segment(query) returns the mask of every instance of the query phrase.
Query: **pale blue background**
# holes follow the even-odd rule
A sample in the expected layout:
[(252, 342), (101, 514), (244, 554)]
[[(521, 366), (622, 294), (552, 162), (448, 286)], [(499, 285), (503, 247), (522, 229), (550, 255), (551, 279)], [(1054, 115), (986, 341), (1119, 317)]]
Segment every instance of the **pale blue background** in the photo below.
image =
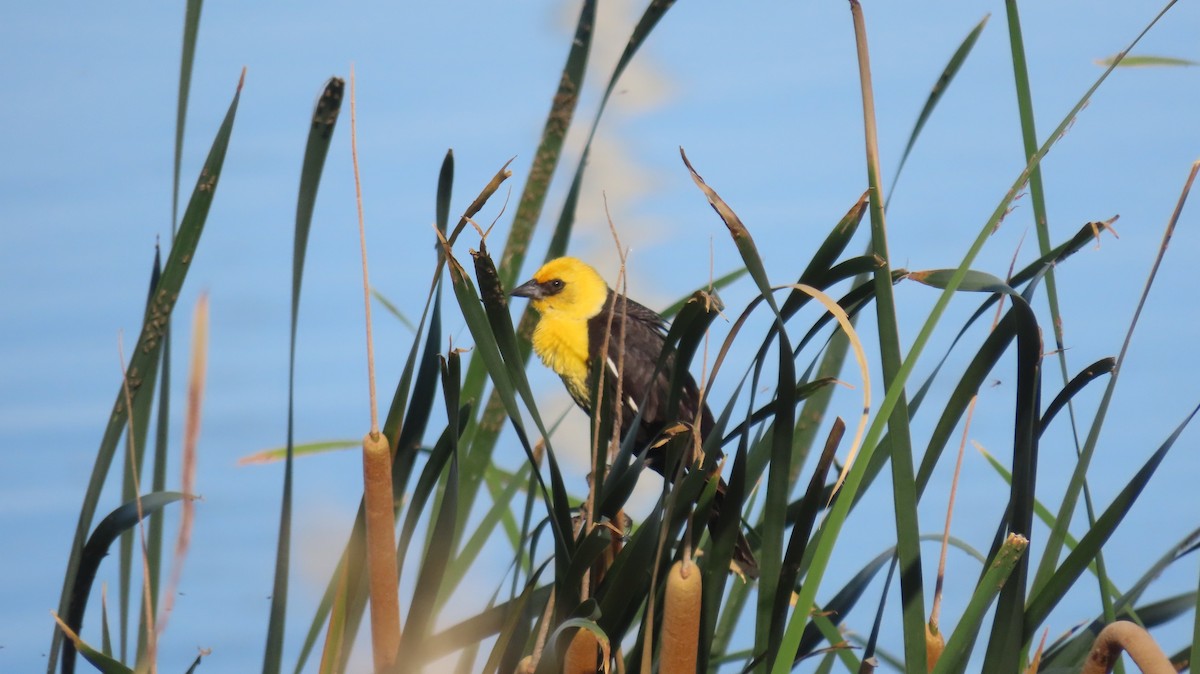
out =
[[(162, 642), (162, 671), (183, 671), (199, 647), (213, 649), (201, 671), (254, 671), (261, 661), (274, 561), (281, 467), (236, 467), (237, 458), (284, 441), (287, 329), (295, 194), (310, 108), (325, 78), (357, 65), (360, 155), (373, 283), (415, 317), (432, 272), (433, 193), (442, 155), (452, 146), (457, 162), (453, 211), (460, 212), (501, 164), (515, 154), (513, 192), (519, 195), (571, 35), (575, 2), (431, 4), (407, 11), (389, 3), (269, 5), (209, 3), (202, 17), (185, 145), (185, 200), (244, 66), (250, 70), (217, 197), (177, 313), (177, 354), (183, 354), (197, 292), (212, 296), (212, 342), (197, 488), (204, 496), (175, 614)], [(136, 339), (155, 237), (169, 238), (172, 147), (183, 9), (180, 3), (109, 7), (42, 3), (0, 8), (0, 59), (6, 75), (0, 118), (0, 533), (0, 672), (27, 672), (43, 667), (69, 545), (94, 454), (119, 381), (118, 340), (129, 350)], [(580, 207), (573, 252), (615, 269), (600, 196), (604, 193), (631, 255), (631, 294), (658, 308), (706, 281), (711, 240), (718, 274), (738, 265), (736, 250), (678, 160), (679, 145), (752, 230), (775, 282), (792, 281), (818, 241), (865, 188), (861, 113), (850, 16), (845, 2), (789, 3), (679, 3), (656, 29), (606, 113)], [(892, 202), (888, 223), (893, 263), (915, 269), (955, 266), (1023, 165), (1002, 2), (876, 3), (866, 6), (886, 184), (932, 83), (965, 34), (989, 11), (996, 14), (919, 141)], [(1200, 157), (1200, 69), (1127, 69), (1114, 74), (1044, 164), (1050, 223), (1057, 244), (1085, 222), (1119, 215), (1118, 233), (1074, 257), (1058, 274), (1072, 372), (1117, 350), (1190, 163)], [(347, 118), (344, 114), (327, 167), (310, 244), (298, 350), (297, 435), (300, 440), (362, 436), (368, 424), (359, 263)], [(1135, 339), (1091, 473), (1101, 508), (1199, 399), (1194, 263), (1199, 250), (1194, 203), (1186, 210)], [(1039, 129), (1044, 138), (1103, 70), (1093, 62), (1123, 49), (1158, 9), (1150, 3), (1024, 3), (1024, 27)], [(290, 665), (353, 515), (360, 487), (357, 455), (338, 454), (298, 462), (293, 592), (285, 652)], [(1200, 521), (1195, 431), (1187, 432), (1108, 549), (1109, 570), (1121, 588)], [(593, 57), (574, 132), (525, 275), (539, 258), (603, 86), (641, 6), (603, 2)], [(881, 488), (850, 521), (820, 600), (892, 540), (890, 496)], [(968, 450), (953, 532), (986, 549), (1006, 488), (973, 450)], [(982, 393), (971, 436), (1007, 462), (1013, 384), (1010, 363)], [(1182, 2), (1136, 51), (1199, 60), (1197, 3)], [(1026, 197), (994, 236), (975, 266), (1002, 276), (1022, 238), (1021, 265), (1037, 249)], [(412, 337), (397, 321), (375, 311), (380, 390), (389, 396)], [(1069, 475), (1073, 447), (1057, 426), (1042, 445), (1041, 494), (1053, 508)], [(974, 563), (952, 552), (943, 625), (950, 630), (978, 572)], [(1093, 584), (1085, 581), (1048, 623), (1051, 639), (1097, 612)], [(936, 293), (907, 282), (898, 287), (904, 337), (912, 340)], [(952, 460), (946, 460), (922, 506), (922, 531), (941, 531)], [(1196, 561), (1188, 558), (1151, 590), (1157, 598), (1196, 588)], [(532, 369), (548, 410), (568, 407), (556, 381), (538, 367)], [(934, 410), (960, 372), (969, 346), (952, 362), (931, 395)], [(1189, 642), (1190, 620), (1160, 633), (1169, 652)], [(486, 578), (463, 592), (466, 615), (496, 582)], [(458, 346), (472, 341), (452, 309), (445, 330)], [(582, 445), (578, 416), (560, 441), (564, 454)], [(928, 350), (916, 376), (921, 380), (946, 347), (943, 339)], [(746, 283), (722, 294), (738, 310), (752, 294)], [(858, 392), (840, 396), (835, 412), (853, 417)], [(738, 353), (721, 385), (730, 386), (750, 356)], [(515, 207), (515, 199), (491, 238), (498, 251)], [(1059, 385), (1058, 363), (1047, 363), (1047, 401)], [(977, 305), (973, 296), (953, 305), (951, 318), (961, 319)], [(921, 449), (932, 423), (926, 412), (913, 428)], [(497, 453), (511, 466), (521, 458), (511, 441)], [(178, 359), (175, 400), (182, 400), (185, 360)], [(576, 459), (567, 478), (582, 486), (583, 464)], [(869, 630), (867, 609), (852, 619), (854, 629)], [(95, 607), (84, 635), (98, 642)], [(1079, 408), (1090, 415), (1099, 387)], [(898, 648), (894, 626), (881, 645)], [(109, 492), (100, 512), (118, 503)]]

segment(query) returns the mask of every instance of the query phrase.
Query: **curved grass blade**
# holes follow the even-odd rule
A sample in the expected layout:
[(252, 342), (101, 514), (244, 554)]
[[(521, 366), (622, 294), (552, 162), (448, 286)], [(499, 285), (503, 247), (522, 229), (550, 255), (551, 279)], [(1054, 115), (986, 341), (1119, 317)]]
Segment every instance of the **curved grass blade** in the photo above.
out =
[[(833, 283), (833, 279), (844, 278), (833, 272), (839, 258), (857, 231), (867, 210), (867, 201), (868, 193), (864, 193), (835, 226), (815, 252), (797, 282), (824, 289)], [(782, 316), (787, 319), (794, 315), (812, 297), (794, 288), (785, 300), (781, 308)]]
[(104, 653), (97, 651), (81, 639), (76, 632), (66, 625), (58, 616), (54, 615), (55, 620), (59, 629), (63, 630), (67, 638), (65, 643), (72, 645), (75, 650), (84, 655), (85, 659), (104, 674), (133, 674), (133, 670)]
[[(194, 256), (218, 183), (231, 134), (244, 77), (244, 70), (234, 97), (214, 140), (174, 241), (152, 302), (145, 315), (143, 326), (129, 362), (123, 382), (119, 385), (114, 404), (103, 435), (81, 509), (64, 580), (58, 613), (65, 614), (72, 600), (71, 592), (79, 567), (80, 555), (119, 441), (126, 425), (128, 410), (125, 405), (126, 387), (135, 407), (140, 397), (150, 394), (143, 376), (159, 357), (165, 328)], [(52, 638), (47, 673), (53, 674), (62, 633), (55, 629)]]
[[(125, 531), (136, 525), (141, 519), (186, 496), (177, 492), (159, 492), (142, 496), (140, 506), (137, 499), (126, 503), (114, 510), (102, 520), (91, 534), (81, 553), (78, 570), (71, 594), (72, 599), (65, 614), (65, 625), (77, 634), (82, 624), (91, 589), (100, 564), (114, 541)], [(73, 672), (75, 664), (75, 645), (68, 640), (62, 643), (63, 652), (62, 671), (66, 674)]]
[(295, 352), (300, 296), (307, 245), (318, 188), (344, 94), (344, 80), (334, 76), (326, 84), (312, 115), (301, 172), (295, 222), (289, 346), (287, 430), (284, 475), (274, 578), (263, 664), (264, 673), (277, 674), (281, 668), (283, 641), (288, 593), (293, 488)]
[[(949, 286), (957, 277), (960, 281), (957, 290), (1007, 294), (1013, 302), (1009, 314), (1015, 320), (1017, 372), (1012, 468), (1012, 480), (1005, 524), (1009, 537), (1004, 545), (1015, 533), (1027, 541), (1031, 534), (1036, 498), (1035, 486), (1039, 432), (1038, 428), (1042, 342), (1035, 315), (1024, 297), (995, 277), (981, 272), (960, 269), (954, 272), (943, 270), (911, 274), (912, 279), (937, 287)], [(986, 656), (987, 667), (991, 667), (1002, 657), (1010, 657), (1010, 651), (1020, 652), (1022, 645), (1021, 637), (1026, 624), (1025, 602), (1028, 562), (1022, 555), (1015, 563), (1012, 575), (1001, 589)], [(1000, 554), (1001, 550), (995, 550), (993, 557)]]
[[(844, 523), (853, 498), (837, 499), (825, 520), (822, 529), (829, 532), (815, 551), (812, 564), (798, 598), (798, 603), (785, 637), (784, 650), (797, 643), (810, 606), (831, 558), (833, 544)], [(1028, 172), (1041, 161), (1111, 73), (1110, 66), (1083, 95), (1018, 176), (981, 229), (975, 240), (961, 262), (956, 276), (965, 273), (1027, 180)], [(883, 422), (895, 407), (901, 394), (901, 387), (889, 387), (884, 399), (880, 405), (876, 421), (868, 431), (864, 444), (864, 454), (848, 476), (845, 488), (851, 497), (858, 491), (871, 456), (883, 433)], [(961, 279), (956, 277), (938, 299), (918, 334), (896, 378), (901, 384), (909, 377)], [(1124, 53), (1133, 48), (1176, 1), (1171, 0), (1134, 39)], [(787, 669), (787, 663), (776, 663), (776, 674), (783, 674)]]
[(1039, 426), (1042, 433), (1059, 411), (1069, 404), (1070, 400), (1091, 382), (1100, 377), (1113, 372), (1116, 366), (1116, 358), (1107, 357), (1099, 360), (1089, 366), (1072, 378), (1046, 408)]
[[(1177, 610), (1187, 611), (1194, 607), (1195, 593), (1187, 593), (1174, 598), (1133, 608), (1152, 582), (1158, 579), (1168, 567), (1200, 548), (1200, 528), (1193, 531), (1147, 569), (1130, 590), (1121, 594), (1111, 587), (1114, 598), (1114, 613), (1118, 618), (1132, 620), (1149, 629), (1177, 617)], [(1069, 639), (1063, 638), (1047, 649), (1042, 661), (1048, 664), (1064, 662), (1077, 663), (1082, 661), (1099, 632), (1111, 621), (1100, 616), (1084, 629)], [(1192, 598), (1188, 605), (1180, 606), (1179, 602), (1183, 596)]]

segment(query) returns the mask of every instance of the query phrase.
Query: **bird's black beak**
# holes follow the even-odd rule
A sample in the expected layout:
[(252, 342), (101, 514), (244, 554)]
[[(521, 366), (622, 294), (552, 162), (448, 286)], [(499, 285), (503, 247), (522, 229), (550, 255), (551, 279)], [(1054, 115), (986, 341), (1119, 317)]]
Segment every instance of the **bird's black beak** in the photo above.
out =
[(534, 279), (532, 279), (512, 290), (509, 295), (516, 297), (522, 297), (530, 299), (540, 299), (546, 296), (545, 289)]

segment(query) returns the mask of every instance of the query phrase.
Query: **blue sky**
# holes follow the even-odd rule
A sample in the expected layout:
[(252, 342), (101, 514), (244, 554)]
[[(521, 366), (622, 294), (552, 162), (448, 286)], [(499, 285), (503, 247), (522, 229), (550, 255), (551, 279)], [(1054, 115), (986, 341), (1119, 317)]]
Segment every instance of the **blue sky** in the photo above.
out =
[[(311, 2), (281, 7), (210, 3), (203, 12), (185, 142), (182, 194), (187, 194), (245, 65), (248, 74), (224, 174), (177, 316), (185, 323), (200, 290), (212, 295), (212, 350), (200, 461), (200, 519), (162, 661), (175, 667), (206, 646), (218, 671), (254, 669), (262, 657), (281, 476), (278, 467), (236, 467), (238, 457), (284, 440), (288, 296), (296, 183), (311, 106), (325, 78), (357, 68), (360, 158), (373, 284), (414, 315), (432, 269), (433, 196), (438, 167), (448, 147), (456, 154), (455, 211), (461, 210), (497, 168), (512, 156), (516, 192), (524, 180), (570, 38), (575, 2), (433, 4), (406, 11), (390, 3), (359, 3), (339, 12)], [(8, 72), (0, 125), (0, 482), (0, 528), (8, 553), (0, 557), (0, 670), (29, 672), (43, 660), (79, 503), (119, 377), (118, 340), (135, 341), (155, 238), (169, 239), (175, 107), (183, 8), (175, 2), (117, 8), (34, 4), (0, 8), (0, 56)], [(718, 274), (738, 266), (736, 250), (678, 160), (679, 147), (748, 224), (776, 282), (792, 281), (814, 246), (865, 188), (861, 114), (849, 11), (844, 3), (700, 3), (673, 7), (623, 79), (602, 123), (580, 206), (573, 250), (611, 274), (615, 257), (604, 219), (603, 196), (631, 253), (630, 294), (661, 308), (707, 280), (710, 241)], [(993, 15), (976, 49), (923, 132), (892, 200), (888, 222), (893, 265), (918, 269), (954, 266), (1023, 166), (1003, 4), (996, 2), (866, 3), (885, 185), (931, 86), (960, 41), (988, 12)], [(1058, 273), (1071, 368), (1116, 353), (1189, 167), (1200, 155), (1200, 69), (1172, 68), (1116, 71), (1043, 164), (1052, 239), (1061, 242), (1085, 222), (1119, 216), (1114, 237), (1081, 252)], [(302, 303), (298, 358), (297, 433), (303, 439), (359, 437), (367, 426), (359, 267), (347, 117), (342, 117), (318, 201)], [(1096, 500), (1104, 504), (1198, 400), (1197, 324), (1191, 267), (1199, 248), (1193, 204), (1184, 214), (1134, 340), (1093, 473)], [(1143, 3), (1060, 2), (1022, 6), (1038, 129), (1044, 138), (1103, 71), (1095, 62), (1124, 48), (1159, 9)], [(286, 651), (293, 654), (357, 501), (358, 461), (343, 455), (311, 459), (298, 466), (297, 578)], [(1112, 543), (1110, 565), (1118, 584), (1130, 585), (1147, 563), (1199, 522), (1193, 479), (1200, 467), (1189, 431), (1151, 487), (1176, 510), (1137, 509)], [(542, 219), (553, 222), (609, 72), (641, 7), (624, 1), (604, 4), (576, 124)], [(1001, 484), (977, 456), (968, 453), (957, 522), (985, 521), (988, 532), (956, 531), (965, 538), (989, 538)], [(975, 266), (1002, 276), (1019, 245), (1022, 264), (1035, 250), (1031, 208), (1024, 198), (994, 235)], [(1180, 2), (1135, 52), (1200, 60), (1194, 39), (1200, 8)], [(409, 332), (377, 310), (377, 358), (382, 388), (390, 388), (408, 351)], [(1005, 457), (1004, 414), (1013, 386), (1002, 379), (979, 403), (996, 414), (978, 417), (971, 437)], [(1043, 487), (1053, 503), (1069, 473), (1071, 445), (1061, 436), (1044, 445)], [(936, 297), (931, 290), (903, 283), (901, 331), (911, 341)], [(1091, 597), (1080, 596), (1052, 620), (1051, 636), (1090, 616)], [(548, 406), (569, 406), (552, 376), (535, 373)], [(1166, 594), (1195, 588), (1195, 567), (1165, 578)], [(922, 528), (940, 532), (945, 498), (934, 494)], [(874, 555), (890, 534), (856, 519)], [(723, 293), (728, 306), (741, 307), (752, 295), (748, 283)], [(493, 248), (506, 236), (512, 207), (497, 224)], [(446, 332), (464, 344), (470, 335), (451, 318)], [(959, 317), (973, 310), (974, 300), (953, 306)], [(1187, 643), (1186, 625), (1165, 647)], [(920, 376), (942, 352), (933, 347)]]

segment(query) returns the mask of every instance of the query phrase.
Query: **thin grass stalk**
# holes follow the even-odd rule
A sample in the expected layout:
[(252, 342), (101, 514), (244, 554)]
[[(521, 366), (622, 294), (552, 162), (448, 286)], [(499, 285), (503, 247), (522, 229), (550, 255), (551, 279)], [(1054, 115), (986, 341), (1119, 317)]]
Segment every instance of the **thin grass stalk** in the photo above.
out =
[[(149, 582), (149, 563), (146, 553), (146, 530), (144, 519), (148, 512), (143, 508), (137, 452), (134, 414), (127, 415), (128, 426), (126, 437), (129, 445), (128, 460), (134, 489), (133, 500), (136, 508), (137, 524), (143, 568), (142, 581), (144, 615), (142, 619), (146, 630), (146, 648), (144, 653), (138, 653), (136, 672), (147, 671), (151, 674), (156, 674), (157, 639), (154, 627), (154, 607), (152, 603)], [(136, 410), (127, 376), (123, 378), (123, 392), (127, 409)], [(123, 350), (119, 339), (118, 346), (121, 373), (128, 372)]]
[[(1037, 138), (1030, 83), (1018, 8), (1015, 0), (1006, 0), (1006, 9), (1018, 108), (1021, 125), (1024, 156), (1027, 161), (1037, 150)], [(1060, 374), (1064, 386), (1070, 382), (1070, 376), (1054, 268), (1052, 266), (1045, 274), (1046, 293)], [(1050, 252), (1051, 244), (1043, 182), (1039, 164), (1030, 172), (1029, 189), (1040, 255)], [(1108, 580), (1102, 549), (1097, 554), (1095, 565), (1100, 600), (1106, 621), (1110, 622), (1116, 618), (1110, 596), (1105, 590)], [(1082, 487), (1088, 526), (1095, 525), (1095, 510), (1086, 476)], [(1080, 454), (1082, 448), (1073, 404), (1068, 401), (1067, 408), (1076, 454)], [(1123, 672), (1123, 666), (1118, 663), (1118, 669)]]
[(192, 71), (203, 0), (187, 0), (186, 4), (177, 102), (174, 147), (171, 232), (171, 240), (174, 241), (178, 223), (178, 207), (184, 134), (186, 123)]
[[(207, 293), (202, 293), (194, 310), (191, 365), (188, 384), (181, 466), (181, 490), (187, 495), (195, 494), (196, 468), (201, 416), (206, 380), (209, 322), (209, 302)], [(175, 595), (181, 579), (183, 567), (190, 545), (195, 516), (195, 505), (192, 498), (185, 498), (182, 504), (182, 511), (171, 571), (162, 609), (159, 615), (156, 630), (160, 636), (165, 630), (174, 604)]]
[[(171, 324), (168, 320), (164, 334), (161, 358), (158, 365), (159, 373), (157, 412), (155, 427), (153, 470), (151, 486), (152, 493), (166, 491), (166, 480), (168, 464), (169, 436), (172, 336)], [(164, 517), (161, 512), (154, 512), (149, 517), (148, 556), (150, 563), (150, 577), (151, 603), (157, 607), (159, 601), (163, 542), (164, 542), (163, 525)], [(158, 264), (158, 253), (156, 245), (156, 267)], [(145, 630), (140, 630), (139, 635), (143, 634)]]
[(904, 388), (904, 378), (899, 375), (903, 360), (901, 353), (884, 214), (878, 145), (868, 44), (862, 8), (857, 0), (850, 0), (850, 7), (854, 26), (861, 86), (868, 184), (872, 195), (869, 201), (873, 252), (884, 262), (874, 273), (881, 364), (884, 390), (897, 389), (895, 406), (888, 416), (889, 443), (892, 471), (900, 581), (906, 668), (910, 673), (926, 670), (924, 598), (917, 504), (907, 397)]
[[(145, 376), (150, 385), (150, 393), (141, 396), (132, 408), (132, 422), (126, 444), (126, 451), (130, 458), (126, 461), (122, 487), (122, 502), (133, 500), (141, 486), (136, 477), (143, 474), (149, 424), (153, 405), (153, 392), (159, 370), (163, 365), (169, 338), (169, 321), (164, 328), (162, 356), (154, 360)], [(127, 658), (129, 608), (133, 562), (133, 531), (127, 531), (122, 534), (120, 543), (119, 610), (119, 641), (122, 661)], [(161, 563), (162, 531), (161, 513), (156, 513), (151, 516), (145, 554), (148, 561), (146, 572), (150, 578), (150, 606), (157, 608), (159, 574)], [(153, 301), (155, 290), (161, 278), (160, 250), (156, 244), (154, 268), (152, 273), (147, 306)], [(147, 629), (142, 611), (139, 615), (135, 657), (141, 657), (146, 648)], [(157, 460), (152, 466), (155, 477), (162, 471)], [(160, 420), (165, 412), (160, 409)], [(161, 430), (156, 433), (156, 437), (162, 434)]]
[(1035, 593), (1044, 587), (1055, 569), (1088, 467), (1096, 446), (1119, 375), (1135, 329), (1187, 198), (1200, 167), (1200, 160), (1192, 165), (1179, 199), (1164, 231), (1163, 237), (1128, 328), (1113, 371), (1100, 402), (1095, 417), (1066, 491), (1054, 525), (1047, 540), (1043, 559), (1030, 592)]
[[(1200, 662), (1200, 618), (1193, 618), (1192, 642), (1188, 650), (1190, 663), (1196, 663)], [(1194, 616), (1200, 616), (1200, 591), (1196, 591), (1194, 599)]]

